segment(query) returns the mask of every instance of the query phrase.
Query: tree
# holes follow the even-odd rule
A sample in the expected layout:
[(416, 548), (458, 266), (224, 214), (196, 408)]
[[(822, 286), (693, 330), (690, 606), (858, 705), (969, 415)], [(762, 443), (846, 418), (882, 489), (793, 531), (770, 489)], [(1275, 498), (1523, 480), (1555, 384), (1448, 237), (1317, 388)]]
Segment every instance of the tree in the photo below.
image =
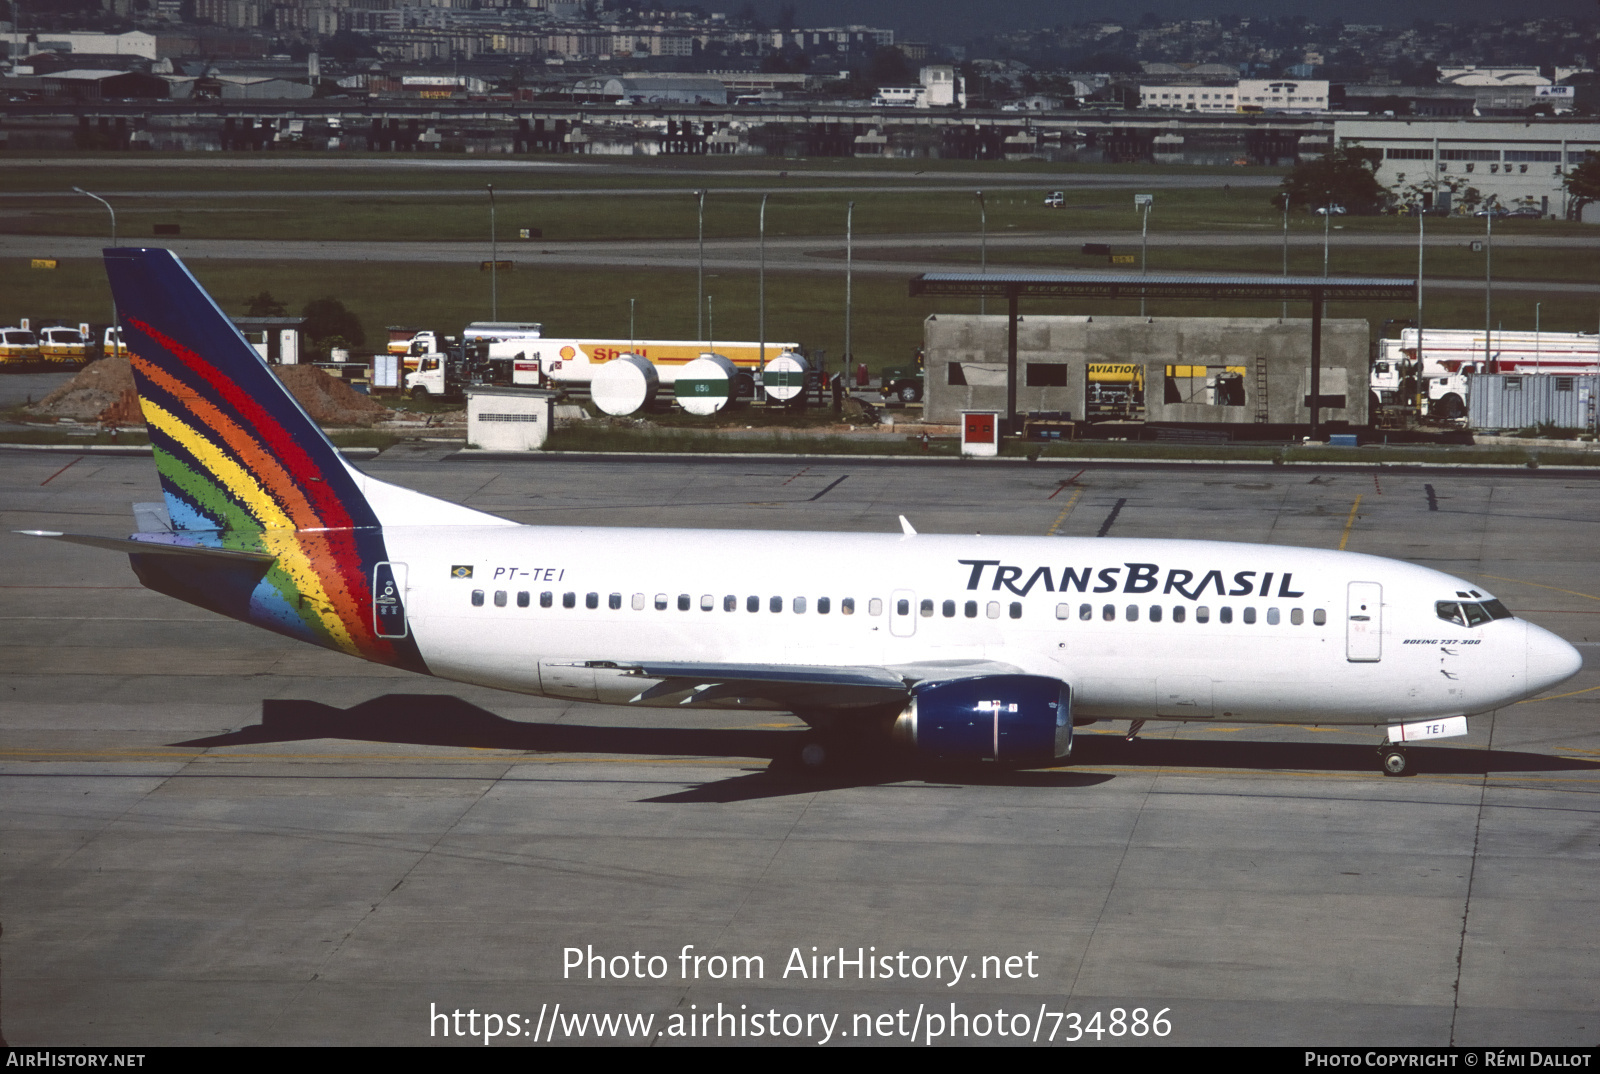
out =
[(1567, 216), (1568, 220), (1580, 220), (1585, 206), (1592, 202), (1600, 201), (1600, 152), (1588, 151), (1578, 165), (1567, 172), (1563, 182), (1568, 194)]
[(306, 319), (302, 331), (316, 349), (326, 351), (330, 338), (339, 337), (352, 348), (359, 348), (365, 343), (365, 334), (359, 319), (336, 298), (324, 297), (308, 302), (301, 314)]
[(261, 317), (282, 316), (286, 314), (286, 306), (272, 295), (270, 291), (265, 290), (246, 300), (247, 316), (254, 317)]
[(1330, 205), (1339, 205), (1352, 212), (1372, 212), (1382, 208), (1390, 196), (1374, 175), (1382, 160), (1381, 151), (1352, 145), (1335, 148), (1315, 159), (1299, 164), (1284, 178), (1279, 196), (1273, 199), (1273, 205), (1282, 206), (1282, 194), (1288, 194), (1290, 207), (1318, 208)]

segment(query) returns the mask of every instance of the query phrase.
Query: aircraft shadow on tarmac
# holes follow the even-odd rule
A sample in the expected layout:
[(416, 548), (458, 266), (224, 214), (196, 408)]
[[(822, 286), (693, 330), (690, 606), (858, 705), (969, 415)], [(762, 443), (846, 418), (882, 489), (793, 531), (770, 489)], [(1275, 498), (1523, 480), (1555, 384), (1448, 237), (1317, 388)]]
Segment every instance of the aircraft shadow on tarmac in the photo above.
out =
[[(345, 709), (307, 700), (264, 700), (261, 723), (224, 734), (172, 744), (184, 747), (236, 746), (315, 739), (334, 739), (448, 747), (562, 753), (771, 759), (766, 769), (647, 800), (654, 802), (724, 802), (912, 780), (963, 785), (1054, 788), (1091, 786), (1115, 777), (1111, 774), (1076, 771), (1015, 769), (978, 764), (951, 764), (867, 750), (816, 773), (798, 763), (798, 747), (808, 736), (802, 730), (650, 728), (538, 723), (511, 721), (453, 695), (384, 695)], [(1121, 735), (1081, 734), (1075, 738), (1072, 767), (1168, 767), (1250, 771), (1297, 770), (1378, 774), (1376, 746), (1332, 743), (1208, 742), (1143, 738), (1129, 743)], [(1425, 746), (1411, 750), (1412, 772), (1442, 775), (1510, 773), (1600, 771), (1600, 762), (1515, 751)]]

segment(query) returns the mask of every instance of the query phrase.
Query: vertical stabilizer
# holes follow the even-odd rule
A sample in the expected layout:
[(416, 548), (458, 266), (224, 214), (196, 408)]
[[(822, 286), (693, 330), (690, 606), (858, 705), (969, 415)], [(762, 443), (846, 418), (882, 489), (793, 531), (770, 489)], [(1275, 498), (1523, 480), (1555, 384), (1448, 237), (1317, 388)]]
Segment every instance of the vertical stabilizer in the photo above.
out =
[(164, 248), (107, 250), (106, 261), (173, 531), (208, 546), (269, 553), (276, 558), (264, 574), (246, 575), (226, 564), (203, 572), (175, 557), (133, 556), (134, 566), (146, 586), (301, 639), (376, 661), (424, 670), (412, 638), (379, 637), (372, 604), (375, 567), (388, 559), (379, 520), (363, 488), (367, 480), (350, 467), (179, 260)]

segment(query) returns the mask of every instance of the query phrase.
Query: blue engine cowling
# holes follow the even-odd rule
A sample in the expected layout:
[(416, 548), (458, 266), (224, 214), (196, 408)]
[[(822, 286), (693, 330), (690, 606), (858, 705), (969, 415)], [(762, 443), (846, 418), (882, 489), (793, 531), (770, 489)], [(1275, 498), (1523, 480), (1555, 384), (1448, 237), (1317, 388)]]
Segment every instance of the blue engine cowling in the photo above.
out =
[(988, 675), (918, 684), (905, 711), (895, 720), (894, 737), (923, 753), (942, 758), (983, 759), (1016, 764), (1045, 764), (1070, 755), (1072, 743), (1071, 692), (1069, 685), (1055, 678), (1020, 674)]

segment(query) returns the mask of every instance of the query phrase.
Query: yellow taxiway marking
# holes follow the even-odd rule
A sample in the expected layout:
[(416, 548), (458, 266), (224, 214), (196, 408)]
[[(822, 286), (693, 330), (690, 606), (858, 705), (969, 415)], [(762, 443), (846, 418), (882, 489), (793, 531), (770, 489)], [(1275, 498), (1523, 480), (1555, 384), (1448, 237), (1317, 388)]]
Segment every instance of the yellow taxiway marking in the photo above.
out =
[(1059, 528), (1065, 521), (1070, 514), (1083, 493), (1083, 489), (1077, 489), (1073, 494), (1047, 531), (1046, 536), (1055, 536)]
[(1479, 572), (1478, 576), (1484, 578), (1527, 586), (1546, 589), (1578, 596), (1594, 601), (1600, 601), (1600, 597), (1574, 590), (1516, 579), (1486, 574)]
[(1351, 531), (1356, 520), (1359, 507), (1363, 496), (1359, 493), (1355, 498), (1337, 548), (1341, 551), (1345, 550)]
[(1566, 693), (1555, 695), (1544, 696), (1526, 699), (1515, 703), (1516, 704), (1523, 704), (1569, 697), (1576, 696), (1598, 690), (1600, 690), (1600, 686), (1596, 686)]

